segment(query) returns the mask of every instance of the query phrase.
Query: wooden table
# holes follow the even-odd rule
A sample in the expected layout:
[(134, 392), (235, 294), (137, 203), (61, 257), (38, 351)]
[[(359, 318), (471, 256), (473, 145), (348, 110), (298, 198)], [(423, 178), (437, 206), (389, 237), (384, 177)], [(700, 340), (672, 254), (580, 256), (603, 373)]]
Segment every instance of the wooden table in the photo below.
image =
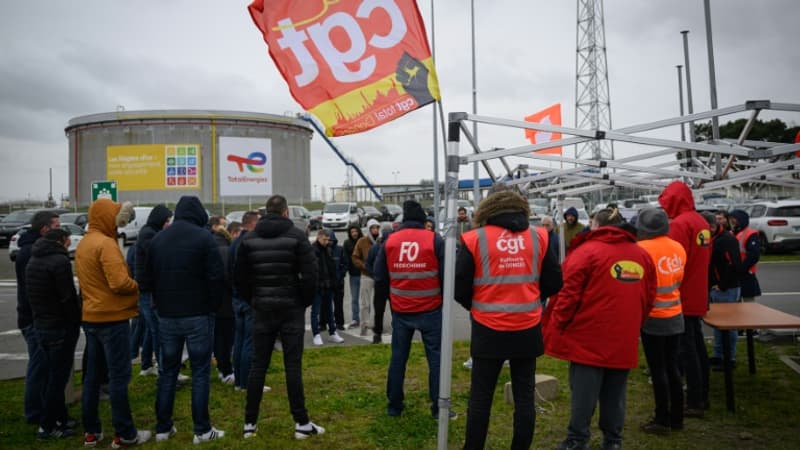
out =
[[(712, 303), (709, 310), (703, 319), (706, 324), (718, 330), (746, 330), (747, 342), (748, 363), (750, 375), (756, 373), (753, 339), (753, 329), (789, 329), (800, 328), (800, 317), (788, 314), (754, 302), (745, 303)], [(729, 411), (734, 412), (735, 408), (729, 333), (723, 333), (722, 338), (724, 377), (725, 381), (726, 405)]]

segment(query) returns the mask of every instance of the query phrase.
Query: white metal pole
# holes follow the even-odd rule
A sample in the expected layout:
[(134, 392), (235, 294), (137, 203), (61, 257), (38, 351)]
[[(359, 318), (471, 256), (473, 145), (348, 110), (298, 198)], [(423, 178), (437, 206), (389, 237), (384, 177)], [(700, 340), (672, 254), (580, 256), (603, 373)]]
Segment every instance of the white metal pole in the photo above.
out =
[[(434, 219), (438, 227), (440, 202), (439, 181), (438, 144), (437, 108), (441, 108), (440, 102), (434, 102), (433, 105), (433, 165), (433, 203)], [(435, 65), (436, 59), (435, 26), (434, 0), (431, 0), (431, 23), (432, 57)]]
[[(471, 0), (471, 31), (472, 53), (472, 110), (473, 114), (477, 115), (477, 98), (476, 75), (475, 22), (475, 13), (474, 0)], [(477, 208), (480, 198), (479, 173), (479, 163), (476, 161), (473, 165), (473, 202), (474, 208)], [(473, 136), (476, 147), (479, 147), (477, 123), (473, 121)]]
[(454, 119), (451, 114), (448, 130), (448, 143), (446, 151), (446, 197), (448, 213), (444, 229), (446, 233), (445, 240), (444, 275), (441, 338), (440, 375), (439, 397), (438, 401), (439, 411), (437, 446), (439, 450), (447, 450), (452, 368), (452, 305), (454, 301), (454, 288), (456, 245), (456, 232), (455, 228), (456, 214), (455, 210), (458, 181), (459, 163), (458, 159), (460, 134), (459, 121)]
[[(704, 8), (708, 58), (709, 64), (709, 80), (710, 86), (711, 110), (717, 109), (717, 95), (715, 69), (712, 34), (710, 10), (710, 4), (709, 0), (704, 0)], [(714, 141), (719, 140), (719, 125), (718, 116), (712, 117), (712, 136)], [(716, 164), (715, 168), (716, 174), (719, 177), (722, 171), (722, 155), (718, 153), (716, 156)]]
[[(688, 44), (688, 29), (681, 32), (683, 39), (683, 46), (684, 50), (686, 82), (687, 103), (687, 107), (689, 115), (693, 114), (693, 103), (691, 85), (690, 62)], [(689, 122), (689, 135), (691, 143), (696, 141), (695, 136), (694, 122)]]
[[(682, 65), (676, 65), (678, 80), (679, 106), (679, 110), (680, 116), (684, 116), (683, 93), (682, 68)], [(681, 138), (682, 141), (686, 141), (685, 128), (685, 124), (681, 122), (680, 126)]]

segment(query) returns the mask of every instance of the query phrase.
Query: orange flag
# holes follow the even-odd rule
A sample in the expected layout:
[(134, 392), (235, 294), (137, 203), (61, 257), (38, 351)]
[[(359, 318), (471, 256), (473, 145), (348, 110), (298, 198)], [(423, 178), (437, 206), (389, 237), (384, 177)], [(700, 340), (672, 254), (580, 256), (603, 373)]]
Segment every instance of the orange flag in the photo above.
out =
[[(795, 138), (794, 143), (800, 143), (800, 131), (798, 131)], [(796, 156), (800, 157), (800, 151), (797, 151), (796, 154)]]
[(341, 136), (361, 132), (377, 127), (441, 98), (436, 74), (423, 22), (414, 0), (355, 1), (351, 0), (253, 0), (248, 9), (255, 24), (262, 33), (272, 59), (289, 86), (291, 94), (300, 105), (320, 119), (328, 136)]
[[(525, 121), (536, 123), (561, 126), (561, 105), (558, 103), (551, 106), (529, 116), (525, 117)], [(562, 139), (562, 133), (554, 133), (525, 129), (525, 137), (533, 144), (539, 144), (552, 141), (556, 141)], [(536, 151), (535, 153), (542, 154), (562, 154), (562, 146)]]

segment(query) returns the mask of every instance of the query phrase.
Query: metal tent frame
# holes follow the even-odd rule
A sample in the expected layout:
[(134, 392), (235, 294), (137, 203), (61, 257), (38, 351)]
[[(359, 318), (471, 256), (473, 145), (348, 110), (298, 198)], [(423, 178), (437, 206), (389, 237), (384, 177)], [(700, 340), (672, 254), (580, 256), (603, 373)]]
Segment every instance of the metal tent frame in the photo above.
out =
[[(454, 287), (456, 244), (456, 200), (458, 192), (458, 178), (460, 166), (480, 161), (488, 165), (488, 160), (516, 156), (534, 160), (563, 162), (576, 165), (571, 168), (554, 170), (542, 167), (534, 167), (542, 173), (507, 181), (508, 185), (515, 185), (527, 192), (536, 181), (557, 180), (553, 186), (533, 187), (534, 190), (562, 200), (564, 196), (628, 185), (652, 188), (671, 179), (683, 179), (693, 184), (696, 190), (704, 191), (751, 181), (798, 187), (800, 181), (791, 177), (800, 171), (800, 157), (793, 155), (786, 159), (766, 163), (744, 164), (742, 169), (730, 172), (737, 157), (753, 160), (785, 156), (800, 150), (800, 143), (792, 144), (748, 141), (747, 137), (759, 113), (764, 110), (800, 112), (800, 104), (772, 102), (768, 100), (756, 100), (737, 105), (611, 130), (588, 130), (477, 115), (461, 112), (449, 113), (445, 168), (445, 193), (447, 217), (444, 224), (445, 240), (445, 259), (443, 295), (443, 311), (439, 410), (438, 449), (447, 449), (452, 367), (452, 307), (454, 300)], [(750, 111), (749, 119), (737, 141), (719, 140), (707, 142), (694, 142), (639, 136), (638, 133)], [(535, 130), (573, 136), (550, 142), (511, 148), (481, 151), (465, 122)], [(612, 160), (587, 160), (532, 153), (539, 150), (594, 141), (607, 140), (639, 144), (657, 148), (633, 156)], [(675, 153), (681, 150), (707, 151), (710, 155), (709, 161), (718, 156), (727, 159), (725, 170), (713, 170), (697, 158), (691, 159), (694, 171), (668, 168), (679, 163), (642, 165), (634, 164), (656, 157)], [(460, 157), (460, 143), (462, 134), (471, 145), (473, 153)], [(508, 165), (504, 163), (506, 170), (511, 173)], [(561, 242), (563, 258), (563, 237)]]

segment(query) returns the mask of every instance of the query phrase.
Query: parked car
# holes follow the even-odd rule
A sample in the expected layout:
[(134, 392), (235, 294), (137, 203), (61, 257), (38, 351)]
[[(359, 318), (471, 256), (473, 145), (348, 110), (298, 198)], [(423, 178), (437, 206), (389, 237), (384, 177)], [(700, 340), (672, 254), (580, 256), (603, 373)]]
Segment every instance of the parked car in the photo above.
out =
[(305, 207), (296, 205), (288, 205), (289, 214), (289, 218), (295, 223), (295, 226), (306, 232), (310, 229), (310, 221), (312, 217), (309, 211)]
[(309, 220), (309, 230), (318, 230), (322, 228), (322, 214), (323, 216), (322, 210), (312, 210), (309, 212), (311, 216)]
[(361, 219), (361, 226), (364, 227), (369, 219), (374, 219), (378, 221), (382, 221), (383, 215), (378, 209), (372, 206), (365, 206), (361, 209), (363, 209), (363, 215)]
[(779, 201), (757, 202), (749, 206), (750, 221), (749, 226), (754, 229), (758, 230), (762, 248), (762, 252), (779, 251), (791, 251), (800, 249), (800, 200), (781, 200)]
[(360, 226), (361, 220), (356, 203), (348, 202), (340, 203), (329, 203), (324, 206), (322, 224), (324, 228), (339, 229), (348, 229), (351, 225)]
[(123, 245), (126, 245), (134, 241), (138, 238), (138, 234), (140, 230), (146, 223), (149, 215), (153, 208), (154, 207), (134, 207), (134, 216), (126, 226), (118, 228), (117, 235), (118, 233), (118, 239), (121, 239)]
[(67, 223), (76, 225), (84, 230), (88, 222), (88, 213), (66, 213), (59, 216), (60, 222), (62, 224)]
[(227, 223), (235, 222), (239, 222), (241, 223), (243, 215), (248, 211), (233, 211), (226, 215), (226, 219)]
[(11, 238), (26, 225), (30, 225), (31, 220), (36, 212), (49, 210), (59, 214), (69, 213), (69, 210), (61, 208), (40, 208), (36, 209), (31, 209), (16, 211), (9, 214), (0, 221), (0, 246), (5, 246), (9, 245)]
[[(62, 229), (67, 229), (70, 233), (70, 244), (68, 251), (70, 259), (74, 259), (75, 252), (79, 243), (85, 234), (84, 228), (75, 224), (67, 222), (60, 225)], [(19, 251), (18, 243), (21, 236), (30, 231), (30, 225), (26, 225), (12, 237), (9, 246), (9, 257), (11, 261), (15, 261), (17, 254)]]
[(387, 221), (389, 222), (394, 221), (397, 216), (402, 213), (402, 207), (396, 204), (384, 204), (378, 209), (382, 212), (382, 217), (379, 221)]

